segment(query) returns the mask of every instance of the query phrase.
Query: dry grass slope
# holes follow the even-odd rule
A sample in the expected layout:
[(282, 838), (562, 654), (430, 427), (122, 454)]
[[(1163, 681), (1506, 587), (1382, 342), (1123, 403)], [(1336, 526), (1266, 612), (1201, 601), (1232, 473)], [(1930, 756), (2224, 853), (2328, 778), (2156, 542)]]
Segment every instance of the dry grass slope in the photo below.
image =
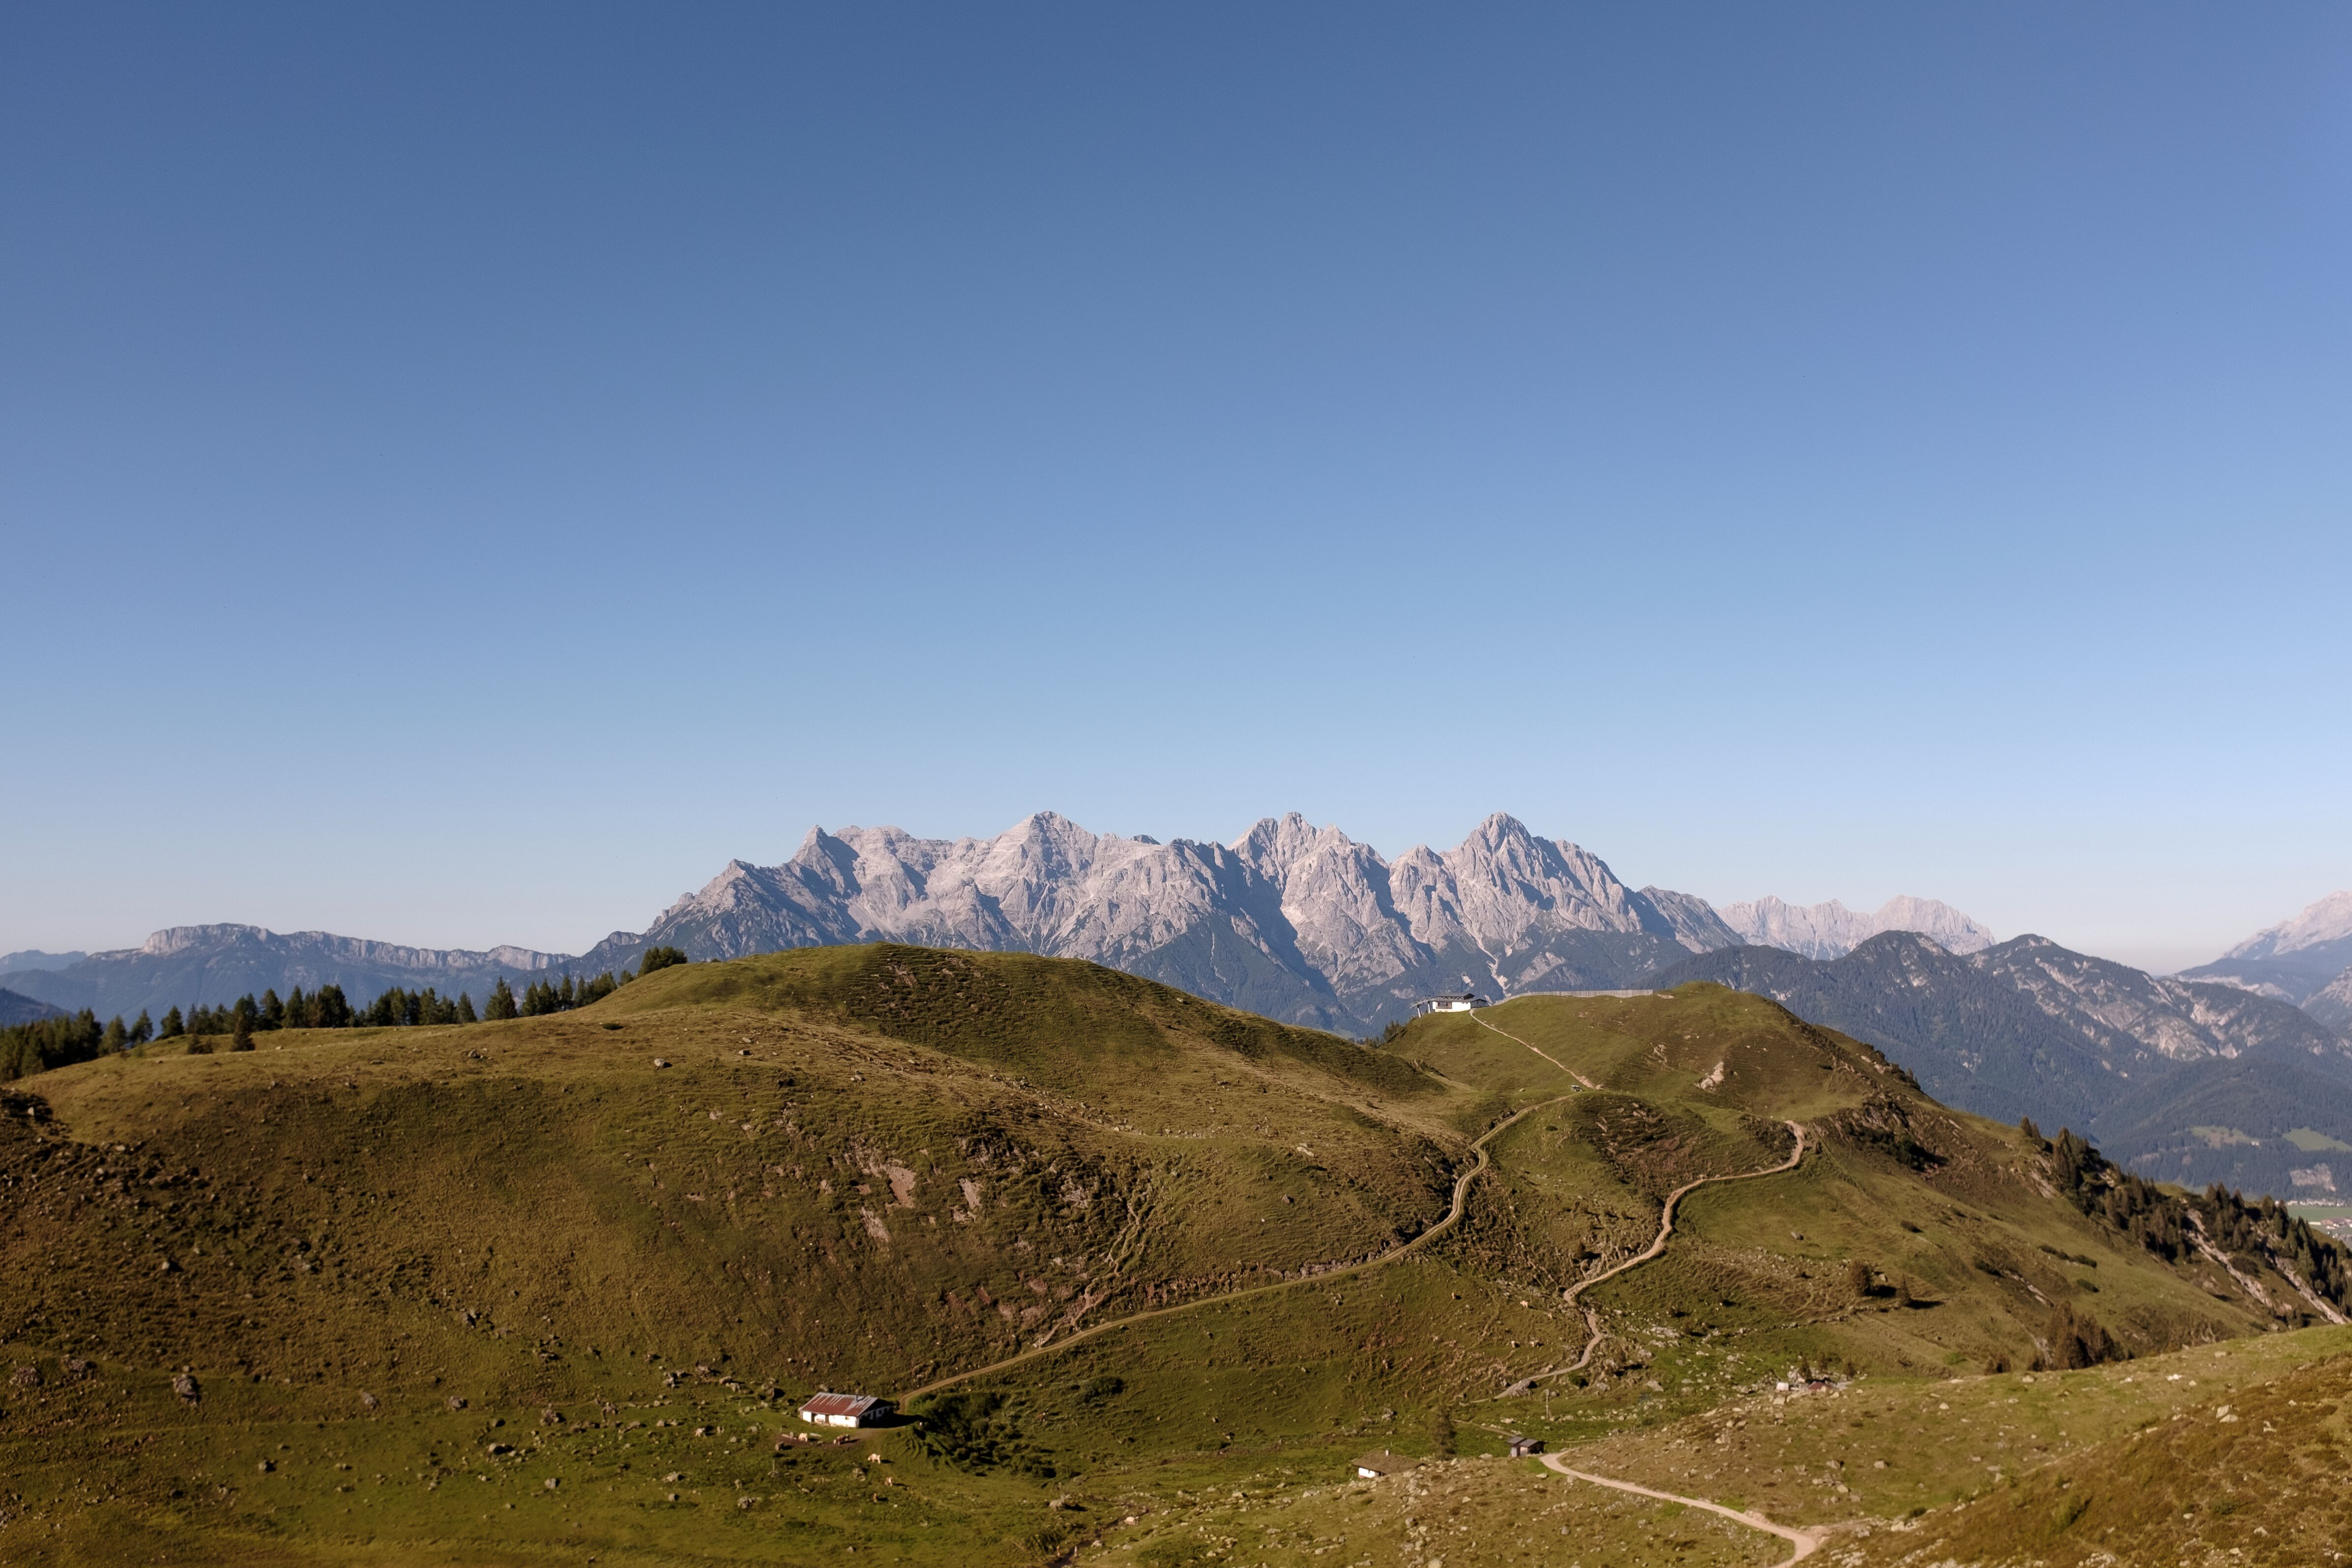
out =
[[(1874, 1052), (1719, 987), (1631, 999), (1528, 999), (1489, 1016), (1601, 1087), (1463, 1017), (1423, 1020), (1384, 1051), (1255, 1018), (1095, 966), (1030, 956), (834, 948), (660, 971), (583, 1012), (464, 1028), (283, 1033), (242, 1056), (135, 1055), (56, 1071), (16, 1087), (0, 1114), (0, 1342), (26, 1379), (0, 1389), (0, 1556), (9, 1561), (492, 1562), (811, 1560), (851, 1545), (885, 1560), (1030, 1563), (1081, 1548), (1181, 1561), (1235, 1489), (1267, 1489), (1265, 1560), (1307, 1559), (1336, 1508), (1378, 1561), (1436, 1558), (1435, 1510), (1543, 1508), (1473, 1529), (1454, 1561), (1502, 1560), (1570, 1539), (1690, 1562), (1751, 1560), (1737, 1529), (1475, 1463), (1516, 1430), (1586, 1447), (1591, 1468), (1662, 1462), (1644, 1447), (1805, 1365), (1867, 1372), (1873, 1389), (1955, 1390), (1970, 1372), (2054, 1355), (2062, 1320), (2143, 1354), (2296, 1322), (2294, 1291), (2258, 1256), (2165, 1262), (2056, 1192), (2047, 1148), (1929, 1102)], [(897, 1427), (845, 1448), (777, 1447), (797, 1398), (819, 1385), (901, 1388), (1066, 1338), (1072, 1328), (1177, 1301), (1199, 1307), (975, 1379), (954, 1445)], [(1665, 1192), (1780, 1159), (1800, 1121), (1816, 1146), (1794, 1173), (1693, 1193), (1666, 1255), (1587, 1293), (1605, 1336), (1586, 1371), (1508, 1397), (1503, 1390), (1578, 1357), (1588, 1325), (1561, 1292), (1649, 1244)], [(1472, 1141), (1518, 1110), (1456, 1228), (1407, 1260), (1342, 1279), (1328, 1269), (1384, 1252), (1443, 1215)], [(1465, 1459), (1424, 1476), (1427, 1509), (1328, 1485), (1364, 1447)], [(1959, 1472), (1905, 1473), (1885, 1506), (1923, 1507), (1966, 1490)]]

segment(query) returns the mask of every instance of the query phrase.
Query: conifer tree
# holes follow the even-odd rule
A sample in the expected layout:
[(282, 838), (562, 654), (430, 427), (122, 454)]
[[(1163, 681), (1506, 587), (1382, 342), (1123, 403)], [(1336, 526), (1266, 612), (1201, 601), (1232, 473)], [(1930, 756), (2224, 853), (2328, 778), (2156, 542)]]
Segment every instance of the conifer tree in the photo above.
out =
[(241, 1005), (234, 1012), (231, 1052), (254, 1051), (253, 1031), (255, 1013)]
[(101, 1052), (110, 1055), (126, 1048), (128, 1041), (128, 1031), (121, 1016), (117, 1015), (107, 1025), (101, 1037), (100, 1047)]
[(469, 1025), (478, 1021), (477, 1013), (471, 1001), (469, 993), (462, 993), (457, 1004), (457, 1022)]
[(130, 1043), (133, 1045), (144, 1044), (154, 1037), (153, 1027), (148, 1012), (144, 1008), (131, 1027), (129, 1037)]
[(519, 1012), (512, 990), (505, 977), (501, 976), (496, 980), (484, 1011), (485, 1018), (491, 1021), (509, 1020), (519, 1016)]
[(255, 1026), (263, 1029), (274, 1030), (286, 1026), (287, 1009), (273, 987), (265, 990)]
[(180, 1008), (174, 1005), (167, 1010), (157, 1033), (157, 1038), (169, 1038), (177, 1037), (184, 1032), (184, 1025)]

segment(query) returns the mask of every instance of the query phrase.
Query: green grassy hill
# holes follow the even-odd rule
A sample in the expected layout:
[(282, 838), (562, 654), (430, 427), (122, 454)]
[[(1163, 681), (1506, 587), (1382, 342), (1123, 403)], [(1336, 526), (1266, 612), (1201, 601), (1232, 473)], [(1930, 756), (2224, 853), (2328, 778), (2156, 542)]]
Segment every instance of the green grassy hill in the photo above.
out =
[[(1632, 999), (1538, 998), (1419, 1023), (1381, 1049), (1265, 1021), (1093, 965), (1007, 954), (829, 948), (659, 971), (578, 1013), (465, 1027), (271, 1033), (244, 1055), (144, 1051), (25, 1079), (0, 1109), (0, 1337), (18, 1380), (0, 1388), (0, 1556), (11, 1561), (684, 1563), (809, 1558), (852, 1546), (886, 1560), (1026, 1563), (1156, 1528), (1213, 1490), (1325, 1483), (1365, 1446), (1432, 1455), (1494, 1453), (1508, 1431), (1606, 1447), (1810, 1366), (1913, 1381), (2228, 1339), (2308, 1321), (2317, 1310), (2280, 1269), (2326, 1290), (2299, 1231), (2221, 1205), (2205, 1220), (2221, 1263), (2164, 1230), (2189, 1212), (2176, 1197), (2125, 1214), (2095, 1164), (1933, 1104), (1877, 1054), (1719, 986)], [(929, 1421), (825, 1446), (778, 1445), (797, 1399), (821, 1386), (893, 1394), (978, 1370), (925, 1406)], [(1566, 1301), (1566, 1291), (1649, 1246), (1667, 1192), (1783, 1160), (1802, 1123), (1809, 1152), (1795, 1172), (1691, 1192), (1664, 1256)], [(1483, 1139), (1486, 1161), (1455, 1226), (1441, 1225)]]

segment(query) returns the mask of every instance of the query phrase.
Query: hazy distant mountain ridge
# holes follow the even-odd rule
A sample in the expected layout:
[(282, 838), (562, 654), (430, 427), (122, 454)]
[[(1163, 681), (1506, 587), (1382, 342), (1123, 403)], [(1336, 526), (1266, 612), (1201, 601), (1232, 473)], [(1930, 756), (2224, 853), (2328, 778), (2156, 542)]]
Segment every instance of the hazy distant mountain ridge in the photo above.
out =
[(26, 1024), (58, 1015), (61, 1009), (8, 989), (0, 988), (0, 1026)]
[(152, 934), (138, 948), (94, 953), (62, 968), (23, 970), (0, 976), (6, 988), (70, 1012), (89, 1007), (102, 1017), (147, 1010), (158, 1016), (169, 1007), (196, 1002), (217, 1005), (243, 994), (338, 984), (354, 1000), (365, 1001), (390, 986), (433, 987), (450, 995), (469, 990), (480, 1001), (500, 975), (517, 984), (564, 964), (564, 957), (507, 945), (484, 951), (424, 949), (312, 931), (280, 933), (240, 923), (170, 928)]
[(1727, 905), (1719, 911), (1720, 919), (1748, 944), (1775, 947), (1810, 958), (1832, 959), (1843, 955), (1874, 936), (1895, 930), (1927, 935), (1955, 954), (1980, 952), (1999, 941), (1990, 929), (1939, 900), (1898, 894), (1870, 914), (1853, 911), (1835, 900), (1810, 906), (1792, 906), (1775, 897)]
[(2216, 962), (2182, 972), (2183, 978), (2208, 981), (2241, 987), (2311, 1008), (2315, 1016), (2340, 1028), (2352, 1021), (2352, 891), (2338, 891), (2313, 903), (2289, 920), (2264, 930), (2235, 946)]
[[(2220, 984), (2161, 978), (2028, 934), (1969, 955), (1955, 954), (1915, 933), (1884, 932), (1836, 960), (1815, 961), (1768, 947), (1741, 947), (1694, 956), (1654, 977), (1661, 986), (1705, 978), (1771, 997), (1805, 1018), (1880, 1047), (1944, 1102), (2010, 1121), (2022, 1115), (2086, 1131), (2138, 1170), (2198, 1187), (2211, 1180), (2284, 1195), (2329, 1195), (2339, 1173), (2284, 1137), (2299, 1128), (2352, 1144), (2352, 1044), (2288, 1004)], [(2340, 1185), (2352, 1191), (2352, 1164), (2344, 1164)]]
[(48, 970), (62, 969), (89, 956), (86, 952), (79, 951), (51, 952), (37, 950), (26, 950), (0, 955), (0, 974), (29, 970)]

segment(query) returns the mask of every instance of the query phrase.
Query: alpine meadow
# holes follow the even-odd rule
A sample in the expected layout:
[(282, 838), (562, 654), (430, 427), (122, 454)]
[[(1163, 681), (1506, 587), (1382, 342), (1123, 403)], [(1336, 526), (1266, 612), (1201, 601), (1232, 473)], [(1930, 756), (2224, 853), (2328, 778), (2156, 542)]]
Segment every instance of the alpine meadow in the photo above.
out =
[[(2042, 1561), (2090, 1562), (2149, 1528), (2145, 1500), (2093, 1455), (2277, 1405), (2263, 1437), (2326, 1447), (2351, 1362), (2345, 1255), (2274, 1204), (2168, 1190), (2119, 1172), (2077, 1139), (1990, 1123), (1936, 1104), (1881, 1053), (1705, 982), (1651, 995), (1538, 997), (1425, 1017), (1366, 1043), (1275, 1023), (1078, 961), (871, 945), (661, 967), (572, 1012), (469, 1026), (277, 1031), (243, 1054), (143, 1047), (20, 1082), (5, 1102), (6, 1465), (12, 1561), (803, 1563), (851, 1552), (913, 1563), (1315, 1561), (1424, 1562), (1453, 1550), (1507, 1561), (1569, 1532), (1571, 1562), (1778, 1562), (1783, 1539), (1694, 1503), (1812, 1531), (1855, 1562), (1893, 1561), (2024, 1510)], [(2326, 1540), (2352, 1516), (2305, 1517), (2295, 1491), (2216, 1482), (2198, 1521), (2219, 1540)], [(836, 1441), (793, 1413), (821, 1388), (883, 1395), (903, 1413)], [(1576, 1469), (1683, 1499), (1618, 1492), (1506, 1454), (1529, 1437)], [(1354, 1477), (1366, 1450), (1418, 1462), (1378, 1481)]]

